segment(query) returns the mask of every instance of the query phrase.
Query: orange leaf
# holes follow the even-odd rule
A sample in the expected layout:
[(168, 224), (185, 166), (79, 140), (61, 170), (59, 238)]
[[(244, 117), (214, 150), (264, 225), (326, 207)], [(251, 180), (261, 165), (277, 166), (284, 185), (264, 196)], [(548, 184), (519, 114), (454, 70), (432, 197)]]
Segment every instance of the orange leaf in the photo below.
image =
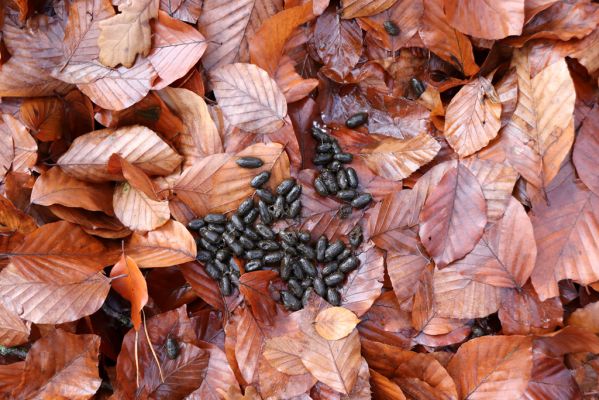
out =
[(485, 39), (501, 39), (513, 35), (521, 35), (524, 22), (524, 16), (525, 0), (513, 0), (505, 1), (495, 4), (488, 3), (484, 1), (472, 0), (458, 2), (457, 0), (445, 0), (444, 7), (449, 23), (459, 31), (472, 36)]
[(144, 234), (134, 233), (126, 244), (125, 251), (141, 268), (152, 268), (172, 266), (195, 260), (196, 254), (196, 246), (192, 235), (182, 224), (176, 221), (170, 220), (165, 224), (157, 229)]
[(21, 117), (24, 123), (29, 129), (33, 131), (35, 137), (41, 141), (52, 141), (61, 138), (63, 134), (63, 129), (64, 103), (60, 100), (56, 98), (37, 98), (35, 99), (29, 99), (23, 102), (20, 109)]
[(343, 307), (331, 307), (319, 312), (314, 322), (314, 326), (319, 335), (328, 340), (336, 340), (344, 338), (351, 333), (360, 321), (354, 313)]
[(342, 0), (342, 17), (346, 19), (369, 16), (377, 14), (387, 9), (397, 2), (397, 0)]
[(120, 260), (115, 264), (110, 273), (110, 277), (114, 278), (120, 275), (127, 275), (114, 279), (111, 283), (112, 288), (131, 303), (131, 318), (135, 329), (138, 331), (141, 323), (141, 312), (148, 300), (148, 291), (145, 279), (143, 275), (134, 260), (130, 257), (123, 254)]
[(570, 325), (582, 328), (594, 333), (599, 333), (599, 303), (596, 302), (588, 304), (582, 308), (576, 310), (572, 313), (568, 319), (568, 325)]

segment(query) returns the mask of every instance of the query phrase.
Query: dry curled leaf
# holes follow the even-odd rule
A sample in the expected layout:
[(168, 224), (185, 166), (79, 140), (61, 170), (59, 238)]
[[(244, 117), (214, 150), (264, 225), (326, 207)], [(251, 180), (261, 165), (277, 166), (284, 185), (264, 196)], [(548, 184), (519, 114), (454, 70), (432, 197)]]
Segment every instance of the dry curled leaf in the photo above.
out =
[(328, 340), (336, 340), (344, 338), (351, 333), (360, 321), (354, 313), (343, 307), (331, 307), (319, 312), (314, 322), (314, 326), (319, 335)]
[(148, 295), (146, 281), (134, 260), (130, 257), (123, 254), (120, 259), (111, 270), (110, 276), (114, 279), (111, 284), (112, 288), (131, 303), (131, 319), (136, 330), (139, 330), (141, 322), (141, 312), (148, 300)]

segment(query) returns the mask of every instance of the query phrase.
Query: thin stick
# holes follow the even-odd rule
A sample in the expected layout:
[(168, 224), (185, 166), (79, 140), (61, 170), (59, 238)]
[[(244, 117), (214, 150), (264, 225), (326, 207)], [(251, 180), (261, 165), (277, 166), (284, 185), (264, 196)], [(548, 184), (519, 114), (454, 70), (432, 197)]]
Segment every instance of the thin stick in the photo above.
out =
[(139, 389), (139, 370), (138, 351), (138, 332), (136, 329), (135, 334), (135, 344), (134, 353), (136, 372), (136, 388)]
[(154, 350), (147, 330), (146, 323), (145, 313), (142, 308), (142, 310), (143, 324), (146, 337), (148, 341), (149, 345), (149, 347), (153, 355), (158, 367), (160, 376), (161, 378), (161, 382), (164, 383), (164, 379), (160, 363), (156, 354)]

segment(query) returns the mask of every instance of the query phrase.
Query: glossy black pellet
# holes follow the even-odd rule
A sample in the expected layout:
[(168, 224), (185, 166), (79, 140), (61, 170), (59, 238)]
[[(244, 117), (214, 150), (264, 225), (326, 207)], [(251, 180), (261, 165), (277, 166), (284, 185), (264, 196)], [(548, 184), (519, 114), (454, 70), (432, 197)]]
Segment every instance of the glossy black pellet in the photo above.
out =
[(284, 251), (288, 254), (293, 255), (297, 255), (297, 251), (295, 247), (283, 241), (281, 241), (281, 246)]
[(252, 260), (253, 259), (261, 259), (264, 255), (264, 251), (260, 249), (252, 249), (254, 250), (249, 250), (245, 252), (245, 258)]
[(261, 222), (264, 224), (268, 225), (272, 224), (273, 220), (273, 217), (270, 212), (268, 206), (264, 201), (260, 200), (259, 200), (258, 204), (258, 208)]
[(307, 287), (305, 290), (301, 300), (303, 306), (305, 307), (309, 302), (309, 298), (313, 290), (312, 287)]
[(272, 204), (274, 203), (276, 198), (275, 196), (270, 190), (266, 189), (258, 189), (257, 188), (256, 193), (261, 200), (268, 204)]
[(325, 165), (332, 161), (333, 159), (333, 154), (329, 153), (317, 153), (313, 159), (313, 163), (316, 165)]
[(338, 171), (337, 172), (336, 176), (337, 182), (339, 189), (344, 190), (348, 189), (349, 188), (349, 184), (346, 170), (342, 168)]
[(316, 293), (323, 298), (326, 297), (327, 289), (326, 285), (324, 282), (322, 278), (316, 277), (313, 281), (313, 287)]
[(339, 266), (339, 270), (344, 273), (348, 273), (352, 271), (357, 268), (359, 264), (359, 260), (354, 256), (352, 256), (341, 262)]
[(224, 242), (228, 244), (233, 242), (236, 240), (236, 236), (232, 233), (230, 233), (226, 232), (222, 234), (222, 238), (224, 241)]
[(194, 230), (198, 230), (206, 225), (205, 221), (202, 219), (193, 219), (187, 225), (189, 229)]
[(340, 154), (335, 154), (334, 158), (338, 161), (345, 164), (350, 163), (353, 161), (353, 155), (349, 153), (338, 153)]
[(312, 135), (313, 137), (321, 142), (329, 142), (330, 140), (330, 136), (327, 134), (322, 132), (322, 131), (313, 128), (312, 131)]
[(316, 244), (316, 258), (319, 262), (323, 262), (325, 258), (325, 253), (326, 249), (328, 246), (328, 240), (326, 236), (322, 235), (321, 235), (318, 240)]
[(285, 197), (285, 201), (289, 204), (296, 200), (300, 197), (302, 190), (302, 186), (298, 185), (295, 185), (287, 194)]
[(358, 208), (359, 209), (363, 208), (367, 205), (372, 201), (372, 195), (369, 193), (363, 193), (358, 196), (352, 200), (351, 204), (354, 208)]
[(330, 143), (321, 143), (323, 144), (319, 144), (316, 149), (318, 151), (316, 152), (325, 153), (330, 152), (334, 149), (332, 149), (332, 144)]
[(335, 262), (330, 262), (326, 264), (322, 270), (322, 274), (323, 276), (327, 276), (337, 271), (338, 268), (338, 264)]
[(222, 271), (217, 268), (214, 264), (213, 262), (210, 262), (206, 263), (205, 268), (206, 272), (212, 279), (217, 280), (222, 276)]
[(316, 252), (313, 248), (308, 245), (304, 243), (301, 243), (296, 246), (296, 248), (300, 254), (301, 253), (304, 256), (309, 259), (315, 259), (316, 257)]
[(354, 189), (358, 187), (358, 177), (356, 172), (353, 168), (349, 167), (350, 168), (346, 168), (346, 169), (348, 180), (349, 187)]
[(338, 191), (336, 195), (339, 199), (347, 201), (350, 201), (356, 197), (356, 191), (352, 189), (347, 189), (349, 190), (342, 190)]
[(340, 206), (338, 213), (338, 217), (341, 219), (346, 219), (350, 217), (352, 213), (352, 209), (351, 205), (347, 204)]
[(339, 272), (334, 272), (336, 273), (331, 274), (324, 278), (325, 284), (328, 286), (335, 286), (341, 283), (345, 277), (343, 273)]
[(266, 251), (271, 251), (278, 250), (280, 247), (278, 243), (276, 241), (272, 240), (262, 240), (258, 242), (258, 247), (263, 250)]
[(252, 240), (247, 237), (243, 235), (238, 238), (239, 242), (246, 250), (250, 250), (254, 248), (255, 248), (255, 244)]
[(328, 288), (326, 297), (328, 302), (332, 305), (335, 306), (340, 306), (341, 304), (341, 298), (339, 292), (334, 288)]
[(244, 228), (243, 233), (245, 236), (254, 241), (260, 240), (260, 236), (256, 230), (253, 228), (248, 226)]
[(316, 277), (317, 275), (317, 271), (315, 267), (310, 261), (305, 258), (300, 258), (298, 262), (302, 268), (302, 269), (305, 273), (307, 275), (311, 277)]
[(303, 294), (304, 290), (301, 285), (296, 279), (292, 278), (287, 282), (289, 289), (294, 296), (300, 298)]
[(336, 139), (332, 142), (332, 146), (334, 154), (337, 154), (342, 153), (342, 149)]
[(252, 208), (243, 218), (243, 222), (247, 225), (251, 224), (252, 223), (258, 218), (259, 214), (258, 210), (256, 208)]
[(383, 23), (383, 26), (386, 32), (391, 36), (397, 36), (399, 35), (401, 31), (399, 27), (398, 27), (396, 23), (390, 20), (388, 20)]
[(216, 224), (208, 224), (206, 228), (211, 231), (215, 232), (219, 234), (225, 232), (225, 227), (224, 225)]
[(216, 213), (210, 213), (212, 214), (208, 214), (204, 217), (204, 221), (209, 224), (224, 224), (228, 221), (225, 215)]
[(347, 127), (351, 129), (356, 128), (364, 124), (368, 121), (368, 113), (366, 112), (358, 112), (347, 119), (345, 123)]
[(212, 254), (208, 251), (204, 250), (200, 250), (197, 252), (196, 259), (197, 260), (203, 262), (205, 262), (211, 259), (212, 258)]
[(318, 194), (322, 196), (326, 196), (328, 195), (328, 191), (326, 186), (323, 181), (321, 176), (317, 176), (319, 177), (316, 177), (313, 183), (315, 189)]
[(224, 232), (229, 232), (227, 233), (237, 234), (239, 231), (231, 221), (230, 221), (225, 225), (223, 233)]
[(327, 169), (333, 172), (337, 172), (338, 171), (342, 168), (342, 163), (339, 161), (335, 160), (333, 161), (327, 165)]
[(223, 273), (227, 271), (227, 265), (221, 261), (217, 259), (214, 259), (213, 262), (216, 267)]
[(247, 168), (252, 169), (261, 167), (264, 164), (262, 160), (256, 157), (242, 157), (236, 160), (237, 165), (243, 168)]
[(280, 219), (282, 216), (284, 212), (285, 208), (285, 199), (283, 196), (279, 195), (276, 199), (275, 203), (273, 207), (273, 217), (276, 219)]
[(238, 275), (240, 271), (240, 268), (235, 258), (231, 257), (228, 262), (229, 267), (231, 271), (231, 272)]
[(268, 264), (272, 264), (280, 262), (283, 258), (284, 257), (284, 253), (280, 251), (274, 251), (266, 254), (263, 258), (264, 263)]
[(292, 231), (280, 231), (278, 234), (282, 241), (283, 241), (293, 246), (297, 245), (298, 241), (297, 233)]
[(327, 192), (331, 194), (335, 194), (338, 190), (338, 188), (335, 175), (330, 171), (326, 170), (321, 173), (321, 178), (327, 189)]
[(334, 259), (345, 249), (345, 244), (340, 240), (338, 240), (333, 243), (329, 245), (325, 251), (325, 259), (326, 261), (330, 261)]
[(270, 172), (266, 171), (264, 171), (254, 177), (250, 182), (250, 185), (254, 188), (259, 188), (269, 180), (270, 176)]
[(229, 252), (223, 249), (219, 249), (216, 254), (216, 259), (223, 262), (227, 261), (230, 257), (231, 256)]
[(309, 277), (301, 281), (300, 283), (302, 287), (302, 288), (306, 289), (312, 286), (313, 282), (312, 278)]
[(305, 278), (305, 274), (300, 264), (296, 261), (292, 262), (292, 268), (293, 274), (296, 278), (301, 280)]
[(227, 245), (232, 252), (237, 256), (241, 256), (243, 254), (244, 250), (243, 246), (237, 241), (235, 240), (233, 241), (227, 244)]
[(179, 346), (177, 342), (174, 338), (170, 337), (168, 337), (166, 343), (166, 349), (167, 357), (172, 360), (174, 360), (178, 357), (179, 353)]
[(352, 251), (349, 249), (347, 248), (343, 250), (343, 252), (336, 257), (336, 261), (340, 263), (341, 262), (346, 259), (352, 255)]
[(284, 257), (281, 264), (280, 271), (280, 276), (283, 281), (287, 281), (291, 276), (292, 272), (292, 269), (291, 260), (289, 256), (284, 256)]
[(281, 297), (283, 304), (288, 310), (292, 311), (296, 311), (300, 309), (301, 309), (302, 305), (300, 301), (290, 292), (286, 291), (281, 291)]
[(410, 84), (412, 88), (415, 95), (415, 99), (418, 99), (424, 93), (426, 89), (423, 82), (416, 78), (412, 78), (410, 81)]
[(273, 240), (275, 237), (275, 233), (267, 226), (263, 224), (256, 224), (255, 227), (256, 230), (261, 237), (268, 240)]
[(301, 231), (298, 233), (298, 237), (301, 242), (305, 243), (309, 243), (310, 239), (311, 241), (311, 236), (310, 232), (306, 231)]
[(289, 218), (293, 218), (297, 217), (300, 213), (301, 209), (301, 203), (300, 199), (298, 199), (293, 202), (290, 205), (287, 213)]
[(283, 180), (277, 187), (276, 190), (277, 195), (287, 195), (291, 189), (295, 186), (295, 179), (291, 178)]
[(230, 279), (227, 275), (223, 275), (219, 281), (219, 285), (221, 292), (223, 296), (230, 296), (232, 293), (232, 287)]
[(204, 238), (201, 238), (200, 241), (201, 247), (213, 253), (215, 253), (218, 251), (218, 247), (217, 247)]
[(240, 204), (237, 210), (237, 213), (242, 217), (246, 216), (249, 211), (254, 207), (254, 203), (252, 198), (247, 198)]
[(260, 260), (252, 260), (248, 262), (247, 262), (245, 266), (245, 270), (246, 272), (250, 272), (258, 270), (262, 267), (262, 261)]
[(348, 235), (348, 239), (350, 244), (353, 248), (357, 248), (362, 242), (363, 238), (362, 229), (360, 225), (356, 225), (350, 232)]
[(242, 218), (237, 214), (233, 214), (231, 217), (231, 221), (234, 226), (237, 230), (242, 231), (245, 229), (245, 225)]

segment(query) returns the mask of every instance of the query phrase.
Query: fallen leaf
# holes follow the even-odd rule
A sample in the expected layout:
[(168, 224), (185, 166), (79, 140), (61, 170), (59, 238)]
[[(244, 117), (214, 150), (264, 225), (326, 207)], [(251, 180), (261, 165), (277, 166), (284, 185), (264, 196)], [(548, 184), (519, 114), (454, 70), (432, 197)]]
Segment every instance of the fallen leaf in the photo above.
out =
[(14, 305), (6, 298), (2, 298), (0, 301), (0, 345), (7, 347), (11, 347), (26, 343), (28, 340), (30, 332), (30, 323), (24, 323), (13, 309)]
[(371, 368), (370, 373), (372, 386), (374, 398), (391, 398), (399, 400), (405, 400), (406, 398), (400, 387), (395, 383), (383, 375), (372, 369)]
[(595, 132), (599, 131), (599, 107), (595, 106), (590, 113), (585, 119), (574, 144), (574, 148), (572, 158), (578, 174), (587, 187), (592, 190), (595, 194), (599, 194), (599, 182), (595, 174), (592, 172), (595, 168), (597, 161), (595, 154), (597, 154), (599, 143)]
[(12, 144), (14, 149), (12, 163), (12, 171), (30, 174), (30, 169), (35, 165), (38, 156), (37, 154), (38, 148), (37, 144), (24, 125), (12, 116), (7, 114), (2, 115), (3, 122), (0, 126), (0, 130), (4, 131), (3, 135), (8, 135), (12, 136)]
[(258, 321), (265, 322), (270, 322), (272, 318), (276, 313), (276, 304), (270, 295), (268, 288), (271, 281), (275, 279), (278, 275), (273, 271), (265, 270), (263, 271), (255, 271), (242, 274), (239, 280), (239, 290), (250, 307), (254, 316)]
[(128, 256), (123, 254), (120, 259), (111, 270), (110, 277), (114, 279), (111, 283), (112, 288), (131, 303), (131, 319), (136, 330), (139, 330), (141, 323), (141, 313), (148, 300), (148, 291), (145, 279), (134, 260)]
[(5, 398), (9, 398), (14, 389), (20, 384), (21, 379), (25, 366), (25, 361), (21, 361), (19, 362), (15, 362), (10, 364), (0, 365), (0, 394), (4, 396)]
[(302, 350), (300, 337), (296, 335), (297, 337), (290, 338), (285, 336), (277, 337), (266, 340), (264, 348), (263, 355), (270, 364), (279, 371), (288, 375), (300, 375), (308, 373), (302, 362), (300, 357)]
[(169, 201), (161, 201), (150, 197), (145, 193), (127, 182), (118, 185), (114, 190), (113, 201), (114, 212), (117, 217), (127, 228), (137, 231), (150, 231), (159, 228), (169, 221), (170, 217)]
[(342, 0), (342, 18), (349, 19), (357, 17), (363, 17), (377, 14), (387, 9), (397, 2), (397, 0)]
[(501, 39), (513, 35), (521, 35), (524, 22), (524, 18), (525, 0), (513, 0), (502, 2), (498, 4), (490, 4), (483, 1), (471, 0), (459, 3), (455, 0), (445, 0), (444, 7), (449, 23), (458, 30), (468, 35), (485, 39)]
[(347, 281), (340, 291), (341, 297), (341, 305), (354, 313), (359, 317), (366, 313), (371, 306), (381, 293), (384, 279), (384, 259), (382, 251), (373, 247), (360, 254), (358, 257), (360, 263), (359, 267), (347, 276)]
[(23, 122), (33, 133), (36, 139), (44, 142), (53, 141), (62, 137), (63, 131), (64, 104), (57, 98), (40, 98), (28, 99), (21, 105), (20, 112)]
[(594, 333), (599, 333), (599, 321), (597, 318), (597, 311), (599, 308), (599, 303), (595, 303), (588, 304), (582, 308), (576, 310), (572, 313), (568, 319), (568, 325), (577, 327), (582, 328)]
[(314, 327), (320, 336), (327, 340), (339, 340), (349, 335), (360, 321), (354, 313), (343, 307), (331, 307), (319, 312), (314, 322)]

